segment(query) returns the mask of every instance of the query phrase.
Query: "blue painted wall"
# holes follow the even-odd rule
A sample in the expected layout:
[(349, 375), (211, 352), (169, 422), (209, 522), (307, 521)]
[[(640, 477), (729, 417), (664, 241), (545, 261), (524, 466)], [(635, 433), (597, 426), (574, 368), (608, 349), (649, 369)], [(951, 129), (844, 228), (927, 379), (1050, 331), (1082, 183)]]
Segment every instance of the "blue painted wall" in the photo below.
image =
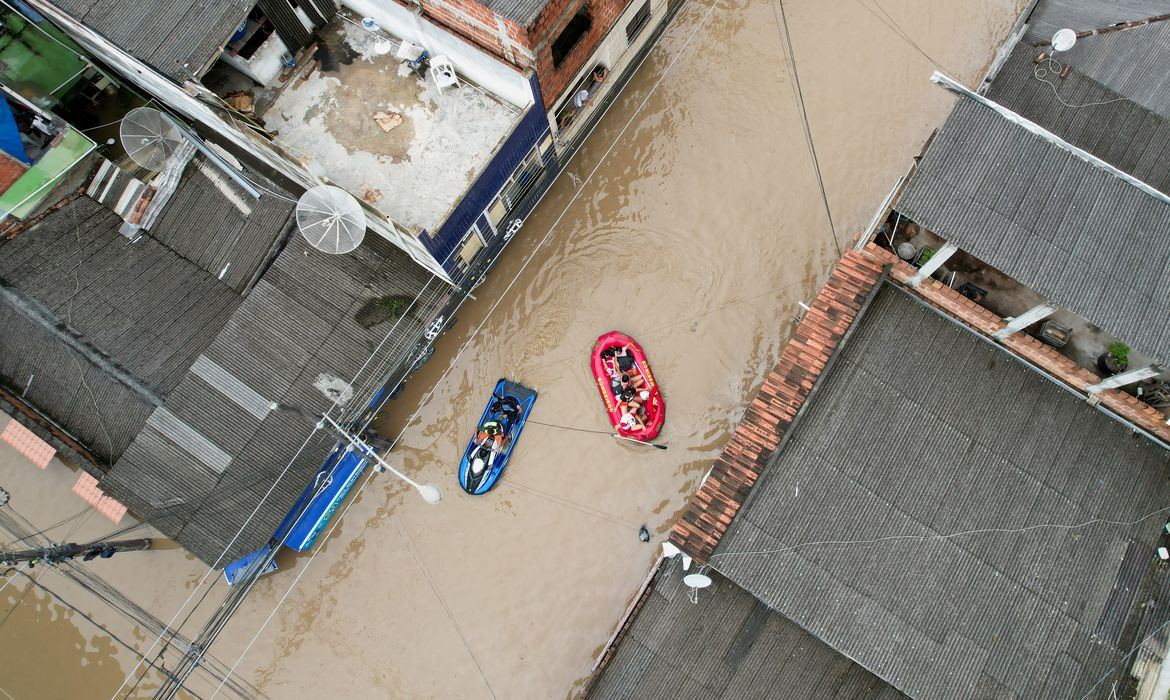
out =
[[(507, 180), (530, 151), (546, 137), (550, 130), (543, 106), (543, 100), (536, 79), (532, 75), (530, 82), (534, 97), (534, 104), (523, 116), (521, 120), (440, 228), (433, 238), (426, 230), (419, 235), (419, 239), (438, 261), (447, 260), (443, 267), (455, 278), (459, 271), (458, 260), (448, 260), (453, 250), (457, 248), (472, 225), (478, 219)], [(485, 235), (490, 234), (490, 228), (480, 227)], [(555, 172), (550, 172), (545, 177), (555, 176)]]

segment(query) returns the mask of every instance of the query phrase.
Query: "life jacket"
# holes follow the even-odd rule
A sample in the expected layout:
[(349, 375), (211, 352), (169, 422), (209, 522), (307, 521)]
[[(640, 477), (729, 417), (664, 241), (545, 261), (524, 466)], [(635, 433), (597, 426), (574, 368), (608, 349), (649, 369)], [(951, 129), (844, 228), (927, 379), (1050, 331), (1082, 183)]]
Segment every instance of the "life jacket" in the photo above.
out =
[(494, 436), (502, 434), (502, 426), (496, 421), (487, 421), (482, 426), (482, 432), (483, 432), (490, 436)]

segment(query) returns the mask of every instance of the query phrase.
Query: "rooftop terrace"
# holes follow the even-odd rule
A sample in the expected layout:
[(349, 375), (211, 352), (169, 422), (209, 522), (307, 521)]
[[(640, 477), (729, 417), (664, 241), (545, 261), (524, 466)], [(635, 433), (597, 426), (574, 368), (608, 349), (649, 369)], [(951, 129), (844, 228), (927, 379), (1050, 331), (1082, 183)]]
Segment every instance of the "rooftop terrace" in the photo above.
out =
[[(438, 90), (433, 80), (419, 77), (395, 57), (397, 46), (381, 56), (374, 49), (380, 37), (339, 18), (320, 32), (319, 67), (284, 90), (264, 115), (265, 127), (278, 133), (277, 141), (298, 156), (311, 159), (311, 168), (361, 197), (387, 215), (404, 225), (434, 231), (521, 117), (519, 110), (469, 82)], [(378, 115), (390, 130), (379, 125)]]

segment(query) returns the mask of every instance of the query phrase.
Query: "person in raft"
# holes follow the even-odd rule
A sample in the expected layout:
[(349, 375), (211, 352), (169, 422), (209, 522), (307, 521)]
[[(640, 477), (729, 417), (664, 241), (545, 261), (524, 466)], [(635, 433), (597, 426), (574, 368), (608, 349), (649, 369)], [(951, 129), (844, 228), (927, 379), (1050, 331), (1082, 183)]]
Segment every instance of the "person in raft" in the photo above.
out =
[(628, 432), (635, 432), (644, 429), (645, 425), (638, 415), (640, 404), (636, 399), (619, 403), (619, 407), (622, 413), (618, 426)]

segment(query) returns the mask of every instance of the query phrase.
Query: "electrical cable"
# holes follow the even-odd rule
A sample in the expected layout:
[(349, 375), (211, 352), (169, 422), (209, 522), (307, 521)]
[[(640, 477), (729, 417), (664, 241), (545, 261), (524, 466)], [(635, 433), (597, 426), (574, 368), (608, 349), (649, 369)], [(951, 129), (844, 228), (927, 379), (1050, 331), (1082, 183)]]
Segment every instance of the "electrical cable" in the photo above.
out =
[[(57, 563), (52, 567), (60, 574), (105, 603), (132, 623), (150, 632), (163, 628), (162, 622), (92, 571), (74, 560), (66, 560)], [(209, 663), (205, 664), (204, 669), (217, 681), (226, 679), (229, 687), (241, 698), (255, 698), (262, 695), (258, 690), (234, 678), (227, 678), (225, 665), (213, 656), (208, 656)], [(16, 512), (8, 513), (0, 508), (0, 526), (14, 536), (29, 539), (40, 535), (30, 531), (31, 523), (19, 516), (29, 527), (19, 524)], [(140, 523), (121, 530), (129, 530), (144, 525)], [(190, 644), (189, 640), (179, 638), (181, 644)], [(102, 540), (117, 535), (106, 535)]]
[(1078, 523), (1068, 524), (1044, 523), (1015, 528), (985, 528), (941, 534), (923, 535), (893, 535), (870, 539), (833, 540), (811, 541), (775, 549), (748, 551), (716, 552), (707, 560), (711, 562), (720, 557), (743, 556), (762, 556), (786, 553), (806, 547), (819, 546), (835, 546), (870, 545), (891, 542), (916, 542), (939, 541), (980, 534), (1013, 534), (1045, 529), (1076, 530), (1098, 524), (1114, 525), (1121, 527), (1129, 527), (1139, 524), (1152, 517), (1170, 512), (1170, 507), (1165, 507), (1151, 512), (1133, 521), (1122, 521), (1096, 518)]
[[(813, 165), (837, 255), (841, 257), (842, 251), (833, 219), (827, 193), (812, 134), (800, 80), (788, 23), (784, 8), (784, 0), (771, 0), (771, 5), (779, 34), (782, 28), (781, 40), (782, 48), (786, 51), (788, 58), (787, 64), (793, 77), (792, 87), (801, 115), (804, 133)], [(777, 4), (780, 8), (777, 16)]]
[[(485, 315), (483, 319), (457, 353), (449, 366), (425, 396), (416, 410), (391, 444), (391, 448), (399, 441), (407, 428), (434, 394), (439, 386), (457, 364), (460, 358), (524, 272), (535, 258), (537, 253), (549, 239), (570, 208), (577, 200), (583, 191), (583, 187), (576, 190), (562, 211)], [(708, 9), (680, 49), (671, 59), (655, 83), (588, 175), (583, 181), (583, 185), (588, 183), (600, 168), (661, 84), (683, 53), (719, 6), (717, 0)], [(303, 565), (295, 578), (231, 667), (232, 674), (247, 654), (308, 569), (324, 547), (317, 547)], [(334, 516), (334, 520), (324, 540), (328, 541), (352, 505), (359, 500), (360, 493), (371, 480), (368, 474), (340, 513)], [(210, 697), (215, 698), (219, 689)]]
[(92, 508), (92, 506), (87, 506), (74, 514), (44, 528), (21, 538), (10, 542), (5, 547), (12, 548), (34, 537), (45, 534), (49, 531), (66, 524), (82, 516)]

